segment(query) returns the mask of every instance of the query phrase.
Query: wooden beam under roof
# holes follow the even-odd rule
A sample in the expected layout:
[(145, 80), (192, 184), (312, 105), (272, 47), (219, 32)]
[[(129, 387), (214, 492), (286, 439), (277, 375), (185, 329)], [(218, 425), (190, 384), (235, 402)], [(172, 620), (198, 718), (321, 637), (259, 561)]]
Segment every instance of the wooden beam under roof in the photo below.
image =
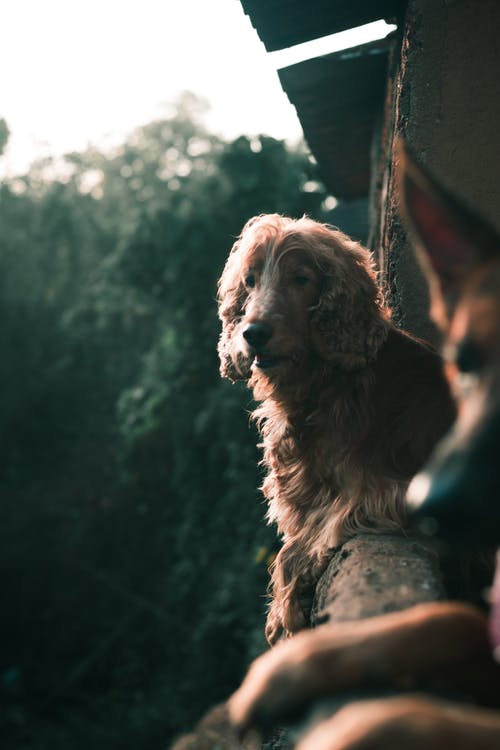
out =
[(378, 20), (396, 21), (402, 16), (407, 0), (306, 0), (245, 0), (240, 0), (243, 10), (249, 17), (260, 38), (268, 51), (276, 51)]
[(322, 176), (328, 188), (338, 199), (351, 200), (366, 196), (369, 190), (371, 171), (371, 151), (373, 136), (384, 105), (389, 52), (392, 41), (388, 38), (306, 61), (278, 70), (282, 87), (295, 107), (307, 142), (319, 165)]

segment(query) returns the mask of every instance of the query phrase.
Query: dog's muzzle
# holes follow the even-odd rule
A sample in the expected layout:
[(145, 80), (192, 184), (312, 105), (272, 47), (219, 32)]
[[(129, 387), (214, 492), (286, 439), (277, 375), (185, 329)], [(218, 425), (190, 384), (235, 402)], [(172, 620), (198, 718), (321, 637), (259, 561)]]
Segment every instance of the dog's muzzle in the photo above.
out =
[(269, 369), (277, 365), (283, 358), (271, 355), (266, 348), (266, 346), (272, 337), (273, 331), (270, 325), (263, 322), (254, 322), (246, 325), (242, 333), (243, 337), (249, 346), (251, 354), (255, 355), (252, 364), (260, 369), (264, 370)]

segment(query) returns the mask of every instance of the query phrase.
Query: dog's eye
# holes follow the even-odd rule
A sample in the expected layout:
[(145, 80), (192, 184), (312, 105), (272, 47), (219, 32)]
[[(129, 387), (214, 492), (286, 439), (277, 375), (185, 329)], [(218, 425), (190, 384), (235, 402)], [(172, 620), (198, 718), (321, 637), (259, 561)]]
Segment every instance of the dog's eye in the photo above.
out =
[(310, 281), (309, 277), (305, 275), (301, 274), (298, 274), (294, 276), (293, 280), (296, 285), (302, 287), (307, 285)]
[(457, 347), (455, 355), (455, 361), (458, 368), (462, 373), (478, 373), (485, 367), (486, 363), (484, 355), (480, 348), (474, 342), (469, 339), (465, 339)]
[(253, 288), (255, 285), (255, 275), (253, 274), (248, 274), (245, 278), (245, 285), (250, 288)]

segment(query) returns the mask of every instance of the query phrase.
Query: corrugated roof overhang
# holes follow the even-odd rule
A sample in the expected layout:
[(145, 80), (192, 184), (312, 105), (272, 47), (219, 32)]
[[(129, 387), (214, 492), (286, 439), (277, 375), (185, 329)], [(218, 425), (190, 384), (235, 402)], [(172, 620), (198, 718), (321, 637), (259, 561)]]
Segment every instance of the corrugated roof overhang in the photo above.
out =
[(313, 59), (284, 68), (278, 71), (282, 86), (296, 110), (309, 146), (318, 163), (327, 187), (337, 198), (351, 200), (367, 195), (370, 183), (370, 153), (373, 134), (384, 105), (390, 38)]
[(251, 0), (240, 0), (242, 6), (268, 51), (279, 50), (381, 19), (392, 21), (396, 19), (406, 4), (406, 0), (332, 0)]

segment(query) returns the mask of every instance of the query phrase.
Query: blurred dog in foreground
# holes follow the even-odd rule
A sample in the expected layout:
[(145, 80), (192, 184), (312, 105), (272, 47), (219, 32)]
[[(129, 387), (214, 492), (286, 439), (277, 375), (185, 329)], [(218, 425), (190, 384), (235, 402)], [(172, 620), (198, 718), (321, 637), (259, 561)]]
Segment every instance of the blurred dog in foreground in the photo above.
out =
[(404, 498), (408, 483), (454, 420), (455, 409), (438, 355), (426, 344), (397, 329), (391, 322), (378, 287), (370, 253), (340, 231), (305, 217), (296, 220), (274, 214), (258, 216), (248, 221), (232, 249), (219, 283), (219, 315), (223, 325), (219, 345), (222, 375), (234, 380), (246, 379), (259, 405), (252, 415), (262, 434), (263, 462), (268, 472), (262, 489), (269, 503), (268, 520), (276, 523), (283, 542), (273, 567), (271, 581), (272, 598), (265, 632), (270, 644), (309, 625), (314, 586), (336, 547), (358, 532), (398, 532), (407, 525)]
[[(493, 588), (494, 596), (489, 620), (481, 611), (460, 602), (437, 602), (353, 623), (323, 625), (276, 647), (254, 663), (240, 688), (228, 704), (233, 723), (242, 730), (253, 726), (263, 731), (294, 716), (318, 698), (348, 690), (365, 688), (397, 691), (399, 695), (352, 702), (317, 725), (298, 742), (299, 750), (449, 750), (492, 750), (500, 747), (500, 668), (493, 657), (500, 652), (499, 581)], [(415, 521), (425, 530), (438, 529), (441, 538), (500, 543), (500, 409), (500, 238), (488, 225), (456, 200), (401, 150), (398, 160), (402, 209), (415, 240), (417, 252), (430, 283), (432, 316), (445, 332), (445, 354), (451, 365), (460, 412), (454, 429), (438, 448), (426, 470), (415, 477), (407, 493)]]

